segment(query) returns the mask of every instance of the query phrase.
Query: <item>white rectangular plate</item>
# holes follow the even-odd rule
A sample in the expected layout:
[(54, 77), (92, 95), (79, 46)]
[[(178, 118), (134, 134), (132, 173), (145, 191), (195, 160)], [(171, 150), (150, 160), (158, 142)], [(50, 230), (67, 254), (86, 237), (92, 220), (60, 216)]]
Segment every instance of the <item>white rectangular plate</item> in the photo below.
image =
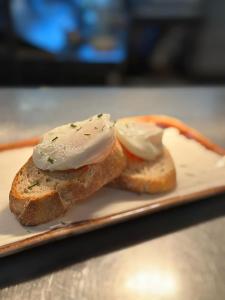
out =
[(189, 202), (225, 191), (225, 157), (207, 149), (197, 142), (179, 134), (178, 130), (174, 128), (169, 128), (165, 130), (164, 139), (164, 143), (169, 150), (175, 162), (177, 173), (177, 186), (175, 190), (169, 193), (157, 195), (141, 195), (134, 193), (113, 189), (106, 187), (102, 189), (89, 199), (85, 201), (78, 203), (63, 217), (43, 225), (32, 227), (25, 227), (20, 224), (9, 210), (8, 201), (8, 196), (13, 178), (18, 170), (25, 162), (32, 153), (32, 147), (28, 147), (8, 150), (0, 152), (0, 256), (8, 255), (13, 253), (57, 239), (91, 230), (145, 214), (154, 212), (172, 206)]

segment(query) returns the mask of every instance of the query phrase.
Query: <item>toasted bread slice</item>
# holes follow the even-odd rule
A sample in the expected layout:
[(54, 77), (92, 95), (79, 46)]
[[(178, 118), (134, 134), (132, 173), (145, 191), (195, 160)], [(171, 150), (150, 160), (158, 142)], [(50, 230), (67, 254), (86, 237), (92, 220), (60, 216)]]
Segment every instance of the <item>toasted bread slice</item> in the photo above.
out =
[(85, 199), (91, 195), (120, 174), (126, 165), (126, 158), (120, 144), (116, 142), (111, 152), (104, 161), (75, 170), (61, 171), (55, 171), (51, 172), (38, 169), (34, 164), (32, 158), (30, 158), (17, 174), (14, 179), (10, 193), (10, 209), (16, 216), (21, 223), (25, 225), (36, 225), (50, 221), (63, 214), (77, 201)]
[[(176, 172), (174, 163), (172, 158), (168, 150), (163, 146), (163, 151), (161, 155), (153, 161), (149, 161), (139, 158), (135, 156), (125, 149), (124, 150), (127, 157), (127, 166), (117, 179), (115, 179), (110, 185), (118, 188), (125, 189), (136, 192), (141, 193), (160, 193), (169, 191), (173, 189), (176, 185)], [(124, 118), (119, 120), (121, 122), (131, 121), (142, 122), (152, 122), (158, 124), (163, 125), (162, 120), (165, 120), (160, 116), (153, 116), (137, 116)]]
[(153, 161), (139, 160), (135, 159), (131, 156), (127, 155), (127, 166), (121, 174), (110, 184), (111, 186), (135, 192), (142, 193), (160, 193), (169, 191), (173, 189), (176, 185), (176, 173), (175, 168), (172, 157), (170, 155), (168, 150), (164, 147), (162, 155)]

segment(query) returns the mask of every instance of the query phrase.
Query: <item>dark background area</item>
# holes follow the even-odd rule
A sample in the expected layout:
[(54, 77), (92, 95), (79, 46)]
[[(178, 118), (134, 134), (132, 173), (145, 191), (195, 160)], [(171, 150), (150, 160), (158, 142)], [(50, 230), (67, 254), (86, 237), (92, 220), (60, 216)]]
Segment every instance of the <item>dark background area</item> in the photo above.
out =
[(132, 0), (128, 1), (124, 0), (66, 0), (0, 0), (0, 86), (29, 86), (50, 85), (55, 86), (76, 85), (126, 85), (130, 86), (151, 85), (217, 84), (225, 82), (225, 2), (221, 0)]

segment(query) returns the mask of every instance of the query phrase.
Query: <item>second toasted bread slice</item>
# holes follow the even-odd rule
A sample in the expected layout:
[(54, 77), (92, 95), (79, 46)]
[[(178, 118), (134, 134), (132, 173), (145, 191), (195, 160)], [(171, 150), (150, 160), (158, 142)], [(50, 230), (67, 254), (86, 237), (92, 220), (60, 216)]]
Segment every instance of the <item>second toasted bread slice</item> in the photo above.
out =
[[(113, 181), (112, 186), (140, 193), (158, 193), (167, 192), (173, 189), (176, 185), (176, 169), (172, 158), (168, 150), (161, 142), (162, 136), (162, 129), (157, 128), (158, 120), (156, 116), (154, 120), (150, 118), (154, 116), (145, 117), (147, 116), (135, 116), (121, 119), (117, 121), (117, 134), (119, 139), (123, 146), (124, 152), (127, 158), (127, 166), (120, 175), (120, 176)], [(154, 146), (149, 146), (145, 141), (150, 141)], [(143, 125), (137, 125), (138, 123)]]
[(173, 160), (168, 150), (164, 147), (162, 155), (153, 161), (139, 160), (135, 159), (128, 155), (127, 156), (127, 166), (121, 174), (112, 182), (112, 186), (119, 188), (126, 189), (134, 192), (143, 193), (160, 193), (169, 191), (173, 189), (176, 185), (176, 172)]

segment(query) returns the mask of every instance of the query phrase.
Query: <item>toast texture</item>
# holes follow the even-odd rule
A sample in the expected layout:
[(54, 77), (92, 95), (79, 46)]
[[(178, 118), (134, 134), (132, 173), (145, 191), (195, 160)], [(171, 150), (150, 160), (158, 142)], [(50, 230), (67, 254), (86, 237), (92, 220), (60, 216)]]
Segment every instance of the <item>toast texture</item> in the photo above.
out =
[(76, 170), (58, 171), (52, 171), (54, 172), (40, 170), (35, 166), (31, 157), (19, 171), (16, 175), (13, 181), (9, 197), (11, 210), (15, 215), (21, 224), (26, 225), (36, 225), (50, 221), (60, 216), (64, 215), (67, 210), (76, 202), (85, 199), (89, 197), (103, 186), (115, 178), (119, 176), (122, 171), (126, 166), (126, 157), (122, 148), (118, 142), (116, 142), (110, 154), (102, 162), (84, 167)]
[(167, 192), (175, 188), (176, 184), (176, 172), (173, 160), (168, 150), (164, 146), (163, 153), (156, 160), (150, 161), (135, 159), (131, 156), (127, 154), (127, 166), (120, 175), (109, 184), (113, 187), (128, 190), (133, 192), (142, 193), (149, 193), (151, 194)]

